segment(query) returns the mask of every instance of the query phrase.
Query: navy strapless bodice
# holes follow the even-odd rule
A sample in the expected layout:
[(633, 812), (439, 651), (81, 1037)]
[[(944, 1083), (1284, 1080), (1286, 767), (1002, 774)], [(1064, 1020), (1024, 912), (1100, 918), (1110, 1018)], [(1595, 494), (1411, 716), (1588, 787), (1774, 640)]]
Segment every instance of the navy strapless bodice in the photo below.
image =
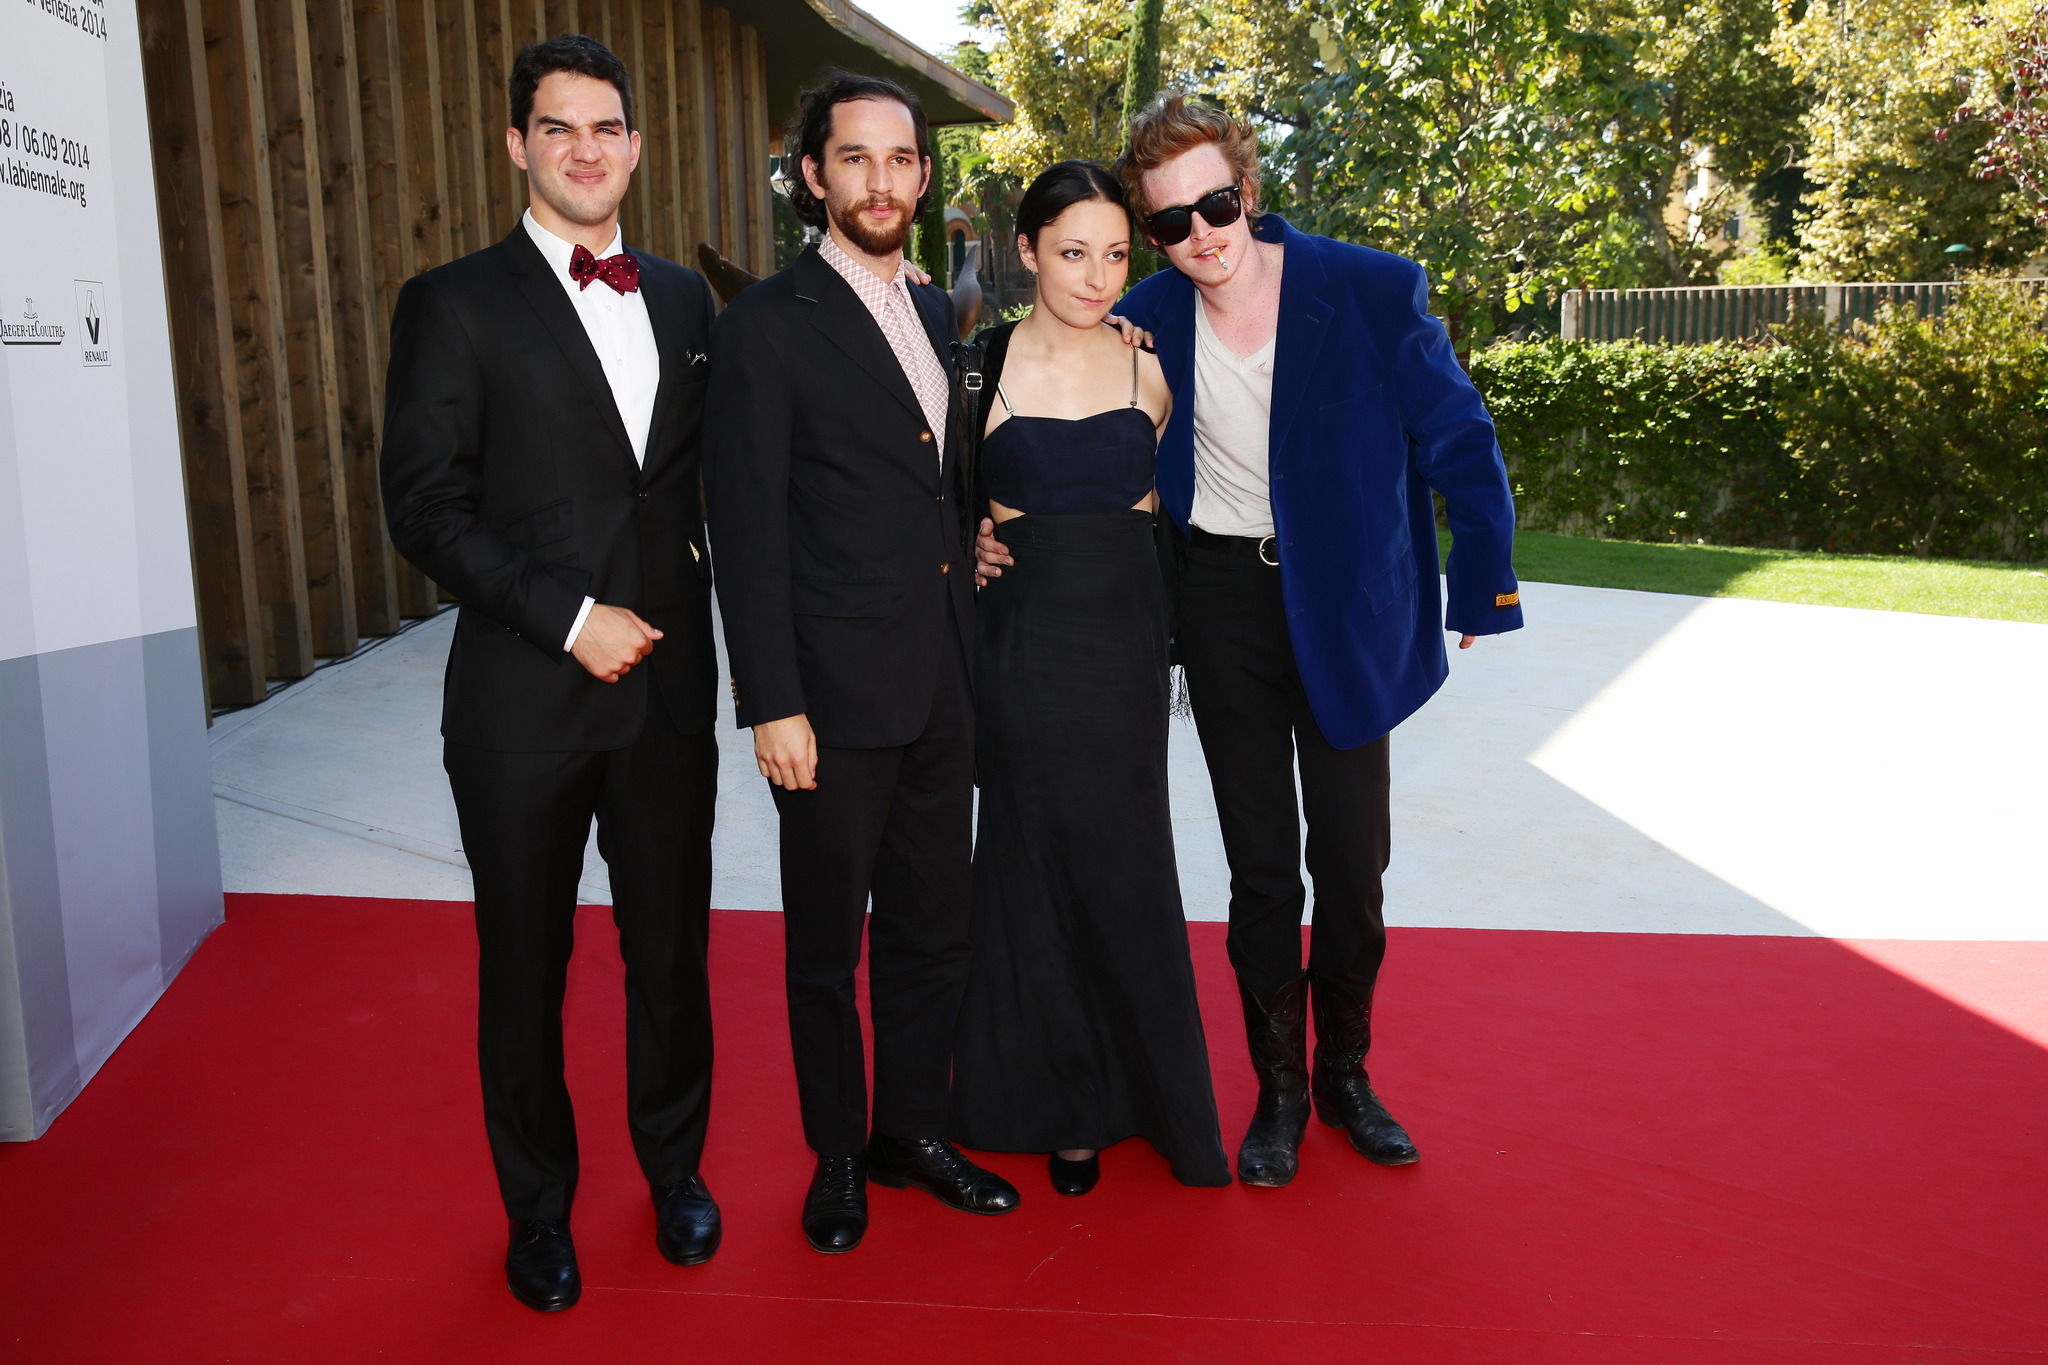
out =
[(982, 452), (984, 488), (991, 499), (1009, 508), (1033, 515), (1075, 515), (1130, 510), (1153, 490), (1157, 436), (1150, 416), (1134, 406), (1104, 411), (1079, 420), (1013, 415), (985, 437)]

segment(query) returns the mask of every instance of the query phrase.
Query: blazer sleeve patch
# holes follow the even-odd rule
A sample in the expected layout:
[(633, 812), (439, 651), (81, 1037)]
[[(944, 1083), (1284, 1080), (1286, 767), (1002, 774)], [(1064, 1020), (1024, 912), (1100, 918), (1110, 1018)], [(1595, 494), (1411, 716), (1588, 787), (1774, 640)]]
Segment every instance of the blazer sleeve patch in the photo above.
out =
[(1497, 608), (1513, 607), (1519, 604), (1519, 594), (1518, 590), (1514, 592), (1496, 594), (1495, 604)]

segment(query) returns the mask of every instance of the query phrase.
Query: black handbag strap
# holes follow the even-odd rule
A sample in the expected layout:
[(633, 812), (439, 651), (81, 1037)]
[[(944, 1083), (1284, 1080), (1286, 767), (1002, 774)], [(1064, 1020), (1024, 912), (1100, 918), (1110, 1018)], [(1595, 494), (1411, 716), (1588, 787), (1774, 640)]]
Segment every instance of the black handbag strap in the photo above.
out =
[(962, 512), (964, 554), (969, 565), (974, 564), (974, 540), (986, 501), (982, 492), (980, 449), (984, 419), (983, 408), (985, 349), (979, 338), (968, 341), (955, 341), (950, 344), (955, 384), (964, 420), (957, 474), (959, 496), (966, 500)]

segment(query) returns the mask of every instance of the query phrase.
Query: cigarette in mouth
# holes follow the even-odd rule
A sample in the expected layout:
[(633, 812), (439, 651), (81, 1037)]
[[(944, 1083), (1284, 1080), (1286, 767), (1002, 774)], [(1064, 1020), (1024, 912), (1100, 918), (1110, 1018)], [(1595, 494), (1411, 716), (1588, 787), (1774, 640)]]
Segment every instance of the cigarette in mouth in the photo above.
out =
[(1222, 248), (1216, 247), (1199, 254), (1214, 257), (1217, 263), (1225, 269), (1229, 268), (1227, 259)]

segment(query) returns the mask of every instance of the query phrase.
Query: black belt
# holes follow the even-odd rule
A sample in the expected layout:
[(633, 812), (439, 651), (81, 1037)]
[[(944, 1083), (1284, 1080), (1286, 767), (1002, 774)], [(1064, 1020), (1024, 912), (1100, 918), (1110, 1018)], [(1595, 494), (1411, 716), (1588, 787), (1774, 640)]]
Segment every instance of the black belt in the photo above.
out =
[(1236, 557), (1253, 558), (1270, 567), (1278, 567), (1276, 536), (1250, 537), (1215, 534), (1193, 525), (1189, 527), (1189, 545)]

